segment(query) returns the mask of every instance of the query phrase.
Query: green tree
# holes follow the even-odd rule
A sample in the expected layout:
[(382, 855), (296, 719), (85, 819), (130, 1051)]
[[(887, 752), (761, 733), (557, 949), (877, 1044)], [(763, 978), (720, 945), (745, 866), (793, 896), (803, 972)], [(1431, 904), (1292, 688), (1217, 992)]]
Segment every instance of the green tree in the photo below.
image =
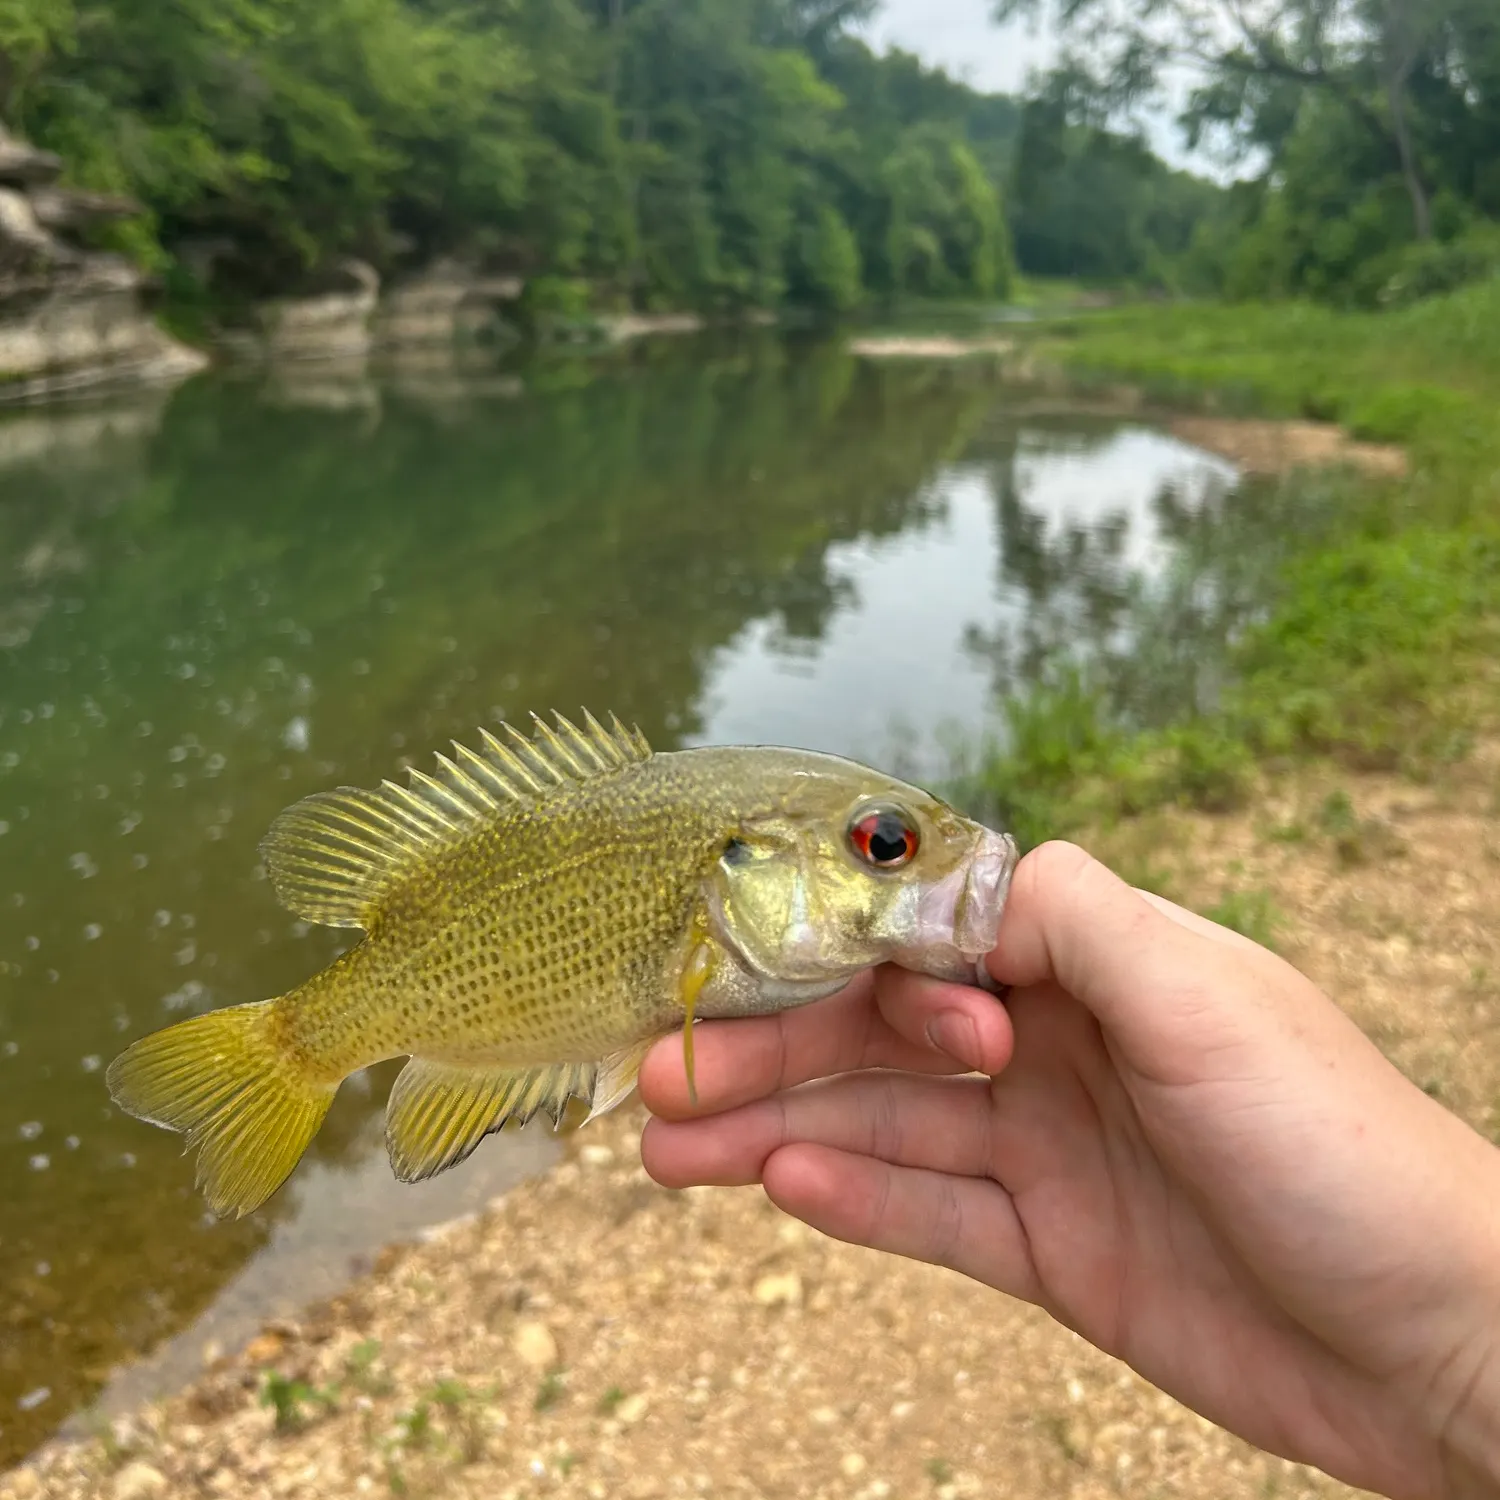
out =
[(1003, 295), (1009, 280), (1009, 241), (998, 195), (1017, 113), (1009, 100), (984, 96), (901, 53), (877, 58), (850, 30), (873, 11), (873, 0), (88, 0), (0, 0), (0, 105), (7, 125), (62, 154), (76, 183), (135, 195), (147, 211), (112, 237), (113, 243), (222, 304), (315, 286), (347, 256), (396, 274), (439, 258), (585, 283), (599, 300), (733, 309), (797, 298), (847, 308), (866, 281), (880, 291)]
[[(1203, 79), (1180, 116), (1190, 144), (1211, 146), (1243, 164), (1261, 158), (1257, 189), (1223, 202), (1229, 218), (1203, 228), (1195, 259), (1205, 267), (1213, 245), (1221, 250), (1220, 282), (1245, 292), (1309, 292), (1332, 298), (1370, 300), (1403, 262), (1409, 248), (1463, 236), (1482, 218), (1500, 209), (1500, 16), (1491, 0), (1123, 0), (1068, 0), (1055, 11), (1074, 60), (1072, 70), (1116, 118), (1130, 118), (1145, 100), (1164, 98), (1167, 69), (1189, 62)], [(999, 19), (1046, 12), (1051, 0), (996, 0)]]
[(1208, 181), (1167, 168), (1137, 135), (1112, 131), (1104, 124), (1109, 114), (1070, 71), (1060, 69), (1024, 107), (1010, 194), (1011, 220), (1019, 261), (1033, 272), (1060, 276), (1157, 284), (1174, 282), (1200, 222), (1214, 217), (1224, 194)]
[(795, 286), (801, 300), (835, 313), (847, 312), (857, 305), (863, 292), (861, 258), (856, 238), (835, 207), (823, 202), (815, 207), (810, 221), (802, 227), (795, 270)]
[(997, 186), (986, 178), (970, 148), (949, 129), (939, 125), (923, 123), (908, 130), (885, 164), (883, 175), (887, 202), (887, 260), (892, 289), (936, 296), (956, 294), (988, 297), (1009, 292), (1010, 254)]

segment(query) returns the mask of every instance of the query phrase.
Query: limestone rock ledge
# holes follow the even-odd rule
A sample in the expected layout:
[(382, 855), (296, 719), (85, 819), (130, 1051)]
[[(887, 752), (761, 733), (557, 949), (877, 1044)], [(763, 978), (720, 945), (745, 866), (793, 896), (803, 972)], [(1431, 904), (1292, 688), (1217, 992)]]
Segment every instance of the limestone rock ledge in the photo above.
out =
[(502, 326), (498, 309), (519, 297), (523, 285), (519, 278), (486, 276), (453, 262), (440, 261), (413, 275), (384, 286), (374, 267), (356, 259), (342, 259), (311, 275), (296, 292), (259, 303), (245, 326), (222, 330), (216, 339), (222, 352), (234, 363), (278, 366), (302, 361), (343, 362), (399, 357), (404, 350), (446, 345), (495, 331)]
[(60, 158), (7, 134), (0, 126), (0, 403), (13, 404), (120, 386), (175, 382), (205, 367), (207, 357), (173, 339), (157, 326), (145, 304), (148, 276), (123, 257), (86, 249), (68, 239), (98, 224), (137, 213), (140, 206), (128, 199), (62, 187), (56, 183), (64, 165)]

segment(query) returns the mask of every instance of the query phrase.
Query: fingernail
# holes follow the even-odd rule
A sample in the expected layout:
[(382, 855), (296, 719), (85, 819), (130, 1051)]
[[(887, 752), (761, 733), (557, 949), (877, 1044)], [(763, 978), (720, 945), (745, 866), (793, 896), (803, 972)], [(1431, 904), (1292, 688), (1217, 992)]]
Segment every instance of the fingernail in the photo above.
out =
[(948, 1012), (935, 1017), (926, 1027), (927, 1038), (934, 1047), (973, 1067), (979, 1067), (979, 1043), (976, 1028), (971, 1018), (960, 1012)]

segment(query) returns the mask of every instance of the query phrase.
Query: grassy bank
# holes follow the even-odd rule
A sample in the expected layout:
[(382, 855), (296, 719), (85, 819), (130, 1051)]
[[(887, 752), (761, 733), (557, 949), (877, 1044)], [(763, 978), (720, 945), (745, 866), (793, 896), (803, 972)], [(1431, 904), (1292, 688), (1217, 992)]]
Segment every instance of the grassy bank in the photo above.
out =
[(1153, 403), (1233, 414), (1337, 421), (1359, 438), (1402, 444), (1411, 459), (1406, 477), (1376, 481), (1352, 474), (1298, 473), (1280, 482), (1289, 538), (1259, 616), (1230, 646), (1224, 690), (1209, 712), (1147, 729), (1110, 709), (1107, 693), (1085, 668), (1061, 667), (1048, 687), (1005, 704), (1009, 743), (983, 757), (963, 790), (1031, 842), (1171, 803), (1222, 811), (1243, 801), (1258, 770), (1310, 754), (1419, 774), (1465, 753), (1500, 697), (1500, 420), (1500, 279), (1393, 313), (1351, 314), (1298, 305), (1134, 307), (1044, 324), (1027, 341), (1028, 353), (1084, 388), (1132, 384)]

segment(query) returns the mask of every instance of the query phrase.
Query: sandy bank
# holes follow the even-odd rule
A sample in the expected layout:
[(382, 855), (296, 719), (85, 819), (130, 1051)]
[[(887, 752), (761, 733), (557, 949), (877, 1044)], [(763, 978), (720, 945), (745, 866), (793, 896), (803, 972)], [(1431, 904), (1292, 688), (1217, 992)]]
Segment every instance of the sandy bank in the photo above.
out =
[(1351, 465), (1377, 477), (1400, 477), (1409, 470), (1407, 455), (1400, 446), (1358, 441), (1337, 425), (1307, 421), (1235, 419), (1198, 415), (1176, 415), (1169, 421), (1169, 428), (1178, 438), (1229, 459), (1246, 472), (1257, 475), (1280, 475), (1297, 468)]
[[(1409, 469), (1407, 454), (1400, 446), (1359, 441), (1335, 424), (1296, 420), (1249, 419), (1150, 411), (1143, 392), (1125, 384), (1103, 402), (1085, 399), (1070, 406), (1074, 410), (1097, 407), (1112, 414), (1136, 413), (1156, 420), (1184, 441), (1224, 457), (1254, 476), (1277, 476), (1302, 468), (1352, 466), (1378, 477), (1402, 477)], [(856, 356), (875, 359), (956, 360), (981, 356), (1000, 357), (1016, 353), (1016, 341), (1002, 338), (964, 339), (949, 337), (890, 336), (851, 339), (847, 348)], [(1068, 390), (1072, 385), (1065, 372), (1039, 368), (1024, 355), (1010, 372), (1021, 384), (1039, 380), (1045, 386)]]
[(984, 340), (964, 340), (939, 336), (888, 336), (851, 339), (847, 347), (857, 357), (877, 359), (954, 359), (985, 355), (1002, 355), (1010, 353), (1015, 347), (1013, 340), (999, 338)]

